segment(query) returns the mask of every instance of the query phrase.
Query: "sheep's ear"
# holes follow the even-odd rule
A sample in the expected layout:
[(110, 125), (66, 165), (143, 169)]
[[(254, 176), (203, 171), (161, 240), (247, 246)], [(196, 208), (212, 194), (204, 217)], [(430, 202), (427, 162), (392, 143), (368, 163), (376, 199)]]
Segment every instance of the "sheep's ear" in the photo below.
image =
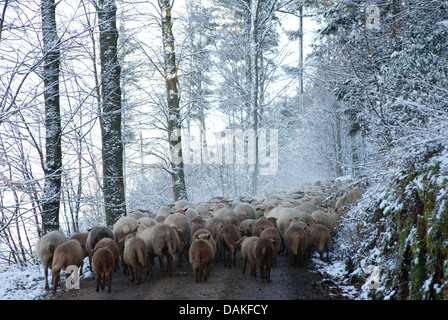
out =
[(182, 232), (183, 230), (182, 229), (175, 226), (172, 227), (178, 232)]
[(195, 234), (195, 239), (199, 239), (199, 235), (197, 234)]
[(210, 239), (211, 234), (209, 232), (206, 238), (207, 240)]

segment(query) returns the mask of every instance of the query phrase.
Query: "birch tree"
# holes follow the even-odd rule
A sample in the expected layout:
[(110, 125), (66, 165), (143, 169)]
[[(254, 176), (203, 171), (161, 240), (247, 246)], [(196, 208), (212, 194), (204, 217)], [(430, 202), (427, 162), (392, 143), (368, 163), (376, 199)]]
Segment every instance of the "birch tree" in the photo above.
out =
[(101, 121), (102, 143), (103, 177), (103, 189), (107, 224), (112, 225), (122, 214), (126, 213), (126, 209), (123, 173), (123, 149), (121, 133), (121, 89), (120, 84), (121, 68), (119, 63), (117, 54), (118, 50), (118, 32), (116, 24), (116, 12), (117, 8), (114, 0), (99, 0), (98, 20), (100, 33), (101, 84), (101, 96), (102, 100)]

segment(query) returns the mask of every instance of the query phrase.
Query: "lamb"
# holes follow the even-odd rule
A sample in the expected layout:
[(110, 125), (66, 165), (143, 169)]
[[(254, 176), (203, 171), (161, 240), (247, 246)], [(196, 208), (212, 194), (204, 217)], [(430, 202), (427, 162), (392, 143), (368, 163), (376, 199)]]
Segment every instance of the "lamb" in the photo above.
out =
[(299, 257), (299, 265), (303, 266), (304, 255), (308, 246), (307, 241), (307, 236), (306, 232), (300, 223), (294, 223), (289, 226), (285, 232), (285, 235), (284, 239), (285, 243), (285, 247), (288, 252), (290, 256), (290, 265), (294, 267), (297, 257)]
[(242, 273), (244, 274), (246, 270), (247, 261), (251, 264), (251, 276), (255, 276), (256, 274), (256, 262), (253, 249), (259, 237), (255, 236), (243, 236), (238, 242), (237, 244), (241, 244), (241, 254), (244, 260)]
[(258, 218), (256, 209), (255, 208), (255, 207), (248, 203), (240, 203), (235, 207), (234, 211), (237, 216), (240, 214), (244, 214), (249, 219), (256, 219)]
[(191, 236), (191, 223), (190, 219), (183, 214), (179, 213), (175, 213), (170, 215), (165, 219), (164, 224), (170, 225), (171, 227), (175, 228), (176, 232), (178, 233), (180, 244), (178, 248), (178, 266), (182, 266), (184, 252), (186, 247), (190, 244)]
[(211, 244), (208, 240), (211, 238), (211, 234), (209, 232), (207, 236), (201, 237), (199, 235), (195, 235), (195, 239), (191, 244), (189, 251), (190, 262), (192, 266), (196, 282), (201, 282), (203, 277), (205, 283), (207, 280), (209, 272), (209, 268), (214, 256), (214, 251)]
[(147, 259), (147, 248), (145, 243), (143, 239), (139, 237), (134, 237), (133, 233), (128, 235), (120, 241), (124, 241), (124, 246), (123, 259), (124, 263), (128, 266), (130, 278), (130, 283), (133, 284), (133, 283), (140, 284), (141, 280), (141, 276), (142, 270), (146, 265)]
[(313, 246), (314, 247), (318, 250), (321, 260), (323, 257), (323, 251), (326, 250), (327, 254), (327, 262), (330, 262), (329, 253), (329, 251), (331, 243), (331, 239), (330, 230), (326, 227), (318, 223), (314, 223), (309, 226), (310, 230), (310, 239)]
[(117, 244), (114, 239), (108, 238), (102, 238), (95, 246), (95, 247), (92, 251), (93, 256), (97, 250), (98, 251), (101, 248), (105, 248), (110, 250), (114, 256), (115, 266), (115, 270), (118, 269), (119, 260), (121, 255), (120, 252), (121, 252), (118, 245)]
[(226, 224), (219, 233), (218, 238), (219, 249), (222, 251), (222, 255), (224, 260), (224, 265), (231, 268), (232, 262), (232, 253), (233, 255), (233, 263), (235, 266), (236, 260), (236, 248), (238, 240), (241, 238), (240, 233), (236, 225), (230, 224)]
[(281, 246), (281, 237), (279, 232), (277, 228), (272, 226), (273, 227), (264, 227), (262, 232), (260, 236), (260, 238), (267, 238), (272, 240), (274, 246), (275, 252), (273, 260), (273, 265), (276, 266), (277, 264), (277, 257), (280, 252)]
[(205, 228), (206, 220), (202, 218), (204, 217), (199, 216), (193, 219), (192, 218), (191, 225), (191, 233), (194, 235), (195, 232), (200, 229)]
[(115, 238), (114, 234), (112, 230), (104, 226), (97, 226), (90, 230), (90, 231), (86, 241), (86, 249), (89, 256), (89, 263), (91, 271), (92, 269), (92, 251), (95, 247), (98, 242), (103, 238), (110, 238), (115, 240)]
[(45, 289), (47, 290), (49, 289), (48, 278), (48, 269), (52, 268), (54, 253), (58, 246), (66, 242), (67, 238), (58, 230), (54, 230), (41, 237), (38, 241), (36, 247), (36, 251), (39, 258), (43, 266), (45, 275)]
[(270, 276), (271, 268), (275, 254), (275, 251), (272, 239), (264, 238), (259, 238), (255, 244), (253, 248), (255, 259), (259, 267), (260, 271), (260, 277), (262, 281), (270, 282)]
[(262, 229), (263, 227), (276, 226), (275, 221), (277, 220), (274, 218), (269, 218), (261, 217), (254, 223), (252, 231), (252, 235), (255, 236), (259, 237), (261, 235)]
[(96, 281), (96, 291), (98, 292), (101, 284), (101, 290), (104, 290), (106, 285), (108, 286), (108, 292), (111, 293), (111, 285), (112, 275), (115, 268), (115, 258), (113, 254), (109, 249), (103, 248), (99, 248), (94, 254), (92, 260)]
[[(55, 293), (59, 282), (60, 276), (60, 271), (65, 269), (71, 265), (75, 265), (82, 268), (83, 262), (83, 253), (81, 245), (79, 241), (72, 239), (74, 240), (69, 240), (59, 245), (54, 252), (52, 267), (52, 275), (53, 289)], [(66, 274), (67, 278), (70, 276)]]
[[(75, 233), (68, 239), (71, 240), (75, 239), (79, 241), (81, 245), (83, 253), (83, 259), (88, 256), (88, 254), (86, 248), (86, 243), (89, 232), (82, 232), (78, 233)], [(80, 277), (83, 273), (83, 268), (81, 268), (80, 271)]]

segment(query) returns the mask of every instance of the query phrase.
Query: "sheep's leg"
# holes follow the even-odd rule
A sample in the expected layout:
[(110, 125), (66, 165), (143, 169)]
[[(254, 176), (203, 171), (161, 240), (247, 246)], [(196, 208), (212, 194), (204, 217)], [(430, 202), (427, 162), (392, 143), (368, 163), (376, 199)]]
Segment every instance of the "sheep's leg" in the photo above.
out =
[(135, 280), (135, 271), (133, 266), (131, 265), (129, 265), (128, 268), (130, 279), (130, 284), (133, 284)]
[(170, 277), (172, 276), (172, 272), (173, 258), (170, 254), (168, 254), (167, 259), (167, 272)]
[(107, 274), (107, 281), (108, 291), (110, 294), (111, 290), (111, 287), (112, 273), (110, 272), (108, 273)]
[(209, 265), (205, 265), (204, 268), (204, 282), (206, 282), (209, 274)]
[(49, 290), (48, 277), (48, 266), (46, 265), (44, 265), (45, 282), (45, 289), (48, 290)]
[(242, 273), (244, 274), (246, 270), (246, 267), (248, 259), (247, 257), (244, 258), (243, 269)]
[(164, 256), (162, 255), (157, 257), (159, 258), (159, 261), (160, 270), (163, 277), (164, 275), (165, 277), (166, 273), (164, 263)]

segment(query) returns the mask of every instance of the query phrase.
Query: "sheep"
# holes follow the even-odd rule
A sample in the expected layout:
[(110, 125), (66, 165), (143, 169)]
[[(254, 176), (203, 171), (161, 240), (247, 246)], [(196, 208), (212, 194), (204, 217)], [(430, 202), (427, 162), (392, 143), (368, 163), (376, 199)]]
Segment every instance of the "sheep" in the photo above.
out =
[(244, 236), (236, 243), (238, 244), (236, 245), (241, 244), (241, 254), (244, 260), (242, 273), (244, 274), (246, 270), (247, 261), (251, 264), (251, 276), (255, 276), (256, 274), (256, 262), (254, 254), (253, 248), (255, 244), (259, 238), (258, 236)]
[(44, 269), (45, 279), (45, 289), (47, 290), (49, 289), (48, 278), (48, 269), (52, 268), (54, 253), (57, 247), (68, 240), (61, 232), (57, 230), (53, 230), (40, 238), (37, 243), (36, 247), (36, 251), (39, 258), (40, 259)]
[(189, 218), (191, 220), (192, 220), (199, 216), (199, 214), (196, 210), (192, 208), (188, 208), (185, 212), (185, 216)]
[(183, 209), (187, 206), (191, 204), (186, 200), (180, 199), (181, 200), (177, 200), (174, 204), (175, 209)]
[(260, 236), (260, 238), (267, 238), (273, 240), (274, 250), (275, 248), (275, 253), (273, 261), (273, 265), (276, 266), (277, 264), (277, 257), (280, 252), (281, 246), (281, 237), (279, 232), (277, 228), (272, 226), (272, 227), (267, 226), (269, 227), (263, 227), (263, 230)]
[(205, 228), (202, 228), (198, 230), (193, 234), (191, 242), (192, 242), (198, 237), (204, 239), (206, 238), (209, 241), (212, 246), (213, 250), (213, 254), (215, 257), (217, 250), (216, 242), (212, 236), (209, 237), (207, 236), (212, 234)]
[[(164, 277), (168, 273), (170, 277), (172, 274), (172, 263), (180, 245), (179, 235), (176, 231), (176, 227), (172, 227), (166, 224), (157, 224), (148, 229), (140, 225), (137, 235), (143, 239), (147, 247), (148, 259), (148, 275), (152, 278), (152, 266), (154, 257), (158, 255), (160, 267), (160, 271)], [(164, 261), (164, 255), (167, 259), (167, 269), (165, 272)]]
[(302, 212), (306, 212), (311, 214), (314, 211), (318, 210), (318, 206), (317, 208), (312, 202), (304, 202), (304, 203), (297, 207), (295, 208), (299, 211)]
[(288, 252), (290, 256), (290, 265), (293, 267), (296, 261), (298, 255), (299, 258), (299, 265), (303, 266), (304, 255), (306, 251), (308, 245), (307, 240), (307, 236), (306, 232), (300, 223), (293, 223), (286, 229), (284, 239), (285, 243), (285, 247)]
[(328, 228), (331, 234), (334, 234), (336, 222), (336, 220), (335, 216), (329, 213), (325, 212), (321, 210), (316, 210), (318, 211), (314, 211), (311, 215), (316, 223), (323, 225)]
[(298, 218), (299, 219), (307, 224), (309, 224), (314, 221), (314, 219), (310, 213), (304, 212), (300, 212)]
[(234, 224), (236, 227), (237, 223), (237, 217), (235, 213), (229, 208), (222, 208), (220, 209), (214, 213), (214, 217), (220, 218), (222, 220), (227, 224)]
[(93, 255), (92, 262), (94, 270), (96, 281), (96, 291), (98, 292), (101, 284), (101, 290), (104, 290), (106, 285), (108, 286), (108, 292), (111, 293), (111, 287), (112, 275), (115, 268), (115, 258), (113, 253), (109, 249), (105, 248), (99, 248)]
[[(77, 266), (82, 268), (83, 262), (83, 253), (81, 245), (78, 240), (73, 239), (65, 242), (61, 244), (55, 249), (54, 254), (52, 266), (52, 275), (53, 289), (55, 293), (59, 282), (60, 276), (60, 271), (65, 270), (68, 266), (73, 265)], [(70, 276), (66, 274), (67, 278)]]
[(224, 226), (225, 224), (223, 220), (217, 217), (214, 217), (207, 220), (205, 226), (210, 232), (216, 241), (218, 240), (218, 237), (219, 233)]
[(277, 227), (282, 237), (284, 238), (284, 234), (286, 230), (289, 226), (292, 220), (293, 219), (300, 216), (300, 212), (296, 209), (295, 208), (291, 208), (277, 207), (277, 208), (271, 211), (271, 213), (274, 212), (277, 217), (276, 224)]
[(191, 220), (191, 233), (193, 234), (198, 230), (204, 228), (205, 228), (206, 220), (202, 218), (204, 217), (199, 216)]
[(158, 223), (153, 218), (147, 217), (143, 217), (137, 220), (140, 226), (141, 225), (148, 227), (148, 228)]
[(208, 203), (203, 202), (203, 203), (198, 204), (195, 209), (198, 213), (205, 212), (210, 210), (212, 205)]
[(239, 225), (239, 229), (242, 237), (243, 236), (252, 236), (253, 225), (254, 225), (257, 220), (255, 219), (244, 219)]
[(128, 234), (136, 230), (139, 225), (138, 221), (134, 218), (130, 217), (122, 217), (116, 221), (113, 227), (113, 232), (116, 240), (118, 241), (125, 237)]
[(248, 203), (240, 203), (238, 204), (237, 204), (234, 210), (235, 213), (238, 217), (239, 214), (243, 214), (247, 216), (248, 219), (257, 219), (257, 212), (254, 206)]
[(133, 283), (140, 284), (141, 280), (141, 276), (142, 270), (146, 265), (147, 259), (147, 249), (146, 244), (142, 238), (136, 237), (132, 234), (128, 234), (127, 236), (120, 241), (124, 241), (124, 246), (123, 259), (124, 263), (128, 266), (130, 278), (130, 283), (133, 284)]
[(201, 282), (203, 277), (205, 283), (207, 280), (209, 272), (209, 268), (214, 256), (214, 252), (213, 248), (211, 244), (208, 240), (211, 238), (211, 234), (209, 232), (207, 236), (201, 237), (199, 235), (195, 235), (195, 239), (191, 244), (189, 251), (189, 260), (193, 269), (194, 275), (196, 282)]
[(262, 231), (263, 231), (262, 228), (268, 226), (276, 226), (275, 221), (277, 219), (273, 218), (269, 218), (261, 217), (254, 223), (252, 231), (252, 235), (255, 236), (260, 236)]
[(115, 270), (118, 269), (119, 260), (121, 255), (121, 252), (118, 245), (117, 244), (114, 239), (108, 238), (101, 238), (103, 239), (99, 240), (92, 252), (93, 256), (100, 248), (105, 248), (110, 250), (114, 256), (115, 268)]
[[(83, 253), (83, 259), (88, 256), (88, 254), (86, 248), (86, 243), (89, 232), (82, 232), (78, 233), (75, 233), (68, 239), (71, 240), (75, 239), (79, 241), (81, 245)], [(83, 268), (81, 268), (80, 271), (80, 277), (83, 273)]]
[(95, 247), (98, 242), (99, 241), (103, 238), (110, 238), (115, 240), (115, 238), (114, 234), (112, 230), (104, 226), (97, 226), (90, 230), (90, 231), (86, 241), (86, 248), (89, 258), (89, 263), (91, 271), (92, 269), (92, 251)]
[(230, 224), (226, 224), (219, 233), (218, 238), (219, 250), (221, 250), (225, 266), (231, 267), (232, 263), (232, 259), (231, 255), (233, 254), (233, 263), (235, 266), (236, 260), (236, 244), (241, 237), (238, 229), (236, 225)]
[(128, 214), (128, 217), (133, 218), (137, 220), (144, 217), (150, 217), (150, 212), (146, 210), (140, 209), (138, 209), (133, 211)]
[[(171, 207), (166, 206), (164, 206), (159, 208), (156, 214), (156, 221), (159, 221), (161, 219), (160, 216), (163, 219), (167, 217), (172, 213), (174, 212)], [(159, 219), (159, 220), (157, 219), (158, 217)]]
[(184, 252), (190, 243), (191, 237), (191, 223), (190, 219), (183, 214), (179, 213), (175, 213), (170, 215), (165, 219), (164, 224), (170, 225), (171, 227), (175, 227), (176, 232), (177, 232), (179, 237), (180, 245), (178, 249), (178, 266), (181, 267), (182, 265)]
[(260, 277), (262, 281), (270, 282), (270, 275), (272, 263), (275, 255), (275, 251), (272, 239), (264, 238), (259, 238), (256, 242), (253, 248), (255, 259), (259, 267), (260, 271)]
[(321, 260), (323, 257), (323, 251), (326, 250), (327, 254), (327, 262), (330, 262), (329, 253), (329, 251), (331, 243), (331, 239), (330, 230), (326, 227), (325, 226), (318, 223), (314, 223), (309, 226), (309, 227), (311, 234), (310, 233), (310, 238), (312, 245), (318, 250)]

